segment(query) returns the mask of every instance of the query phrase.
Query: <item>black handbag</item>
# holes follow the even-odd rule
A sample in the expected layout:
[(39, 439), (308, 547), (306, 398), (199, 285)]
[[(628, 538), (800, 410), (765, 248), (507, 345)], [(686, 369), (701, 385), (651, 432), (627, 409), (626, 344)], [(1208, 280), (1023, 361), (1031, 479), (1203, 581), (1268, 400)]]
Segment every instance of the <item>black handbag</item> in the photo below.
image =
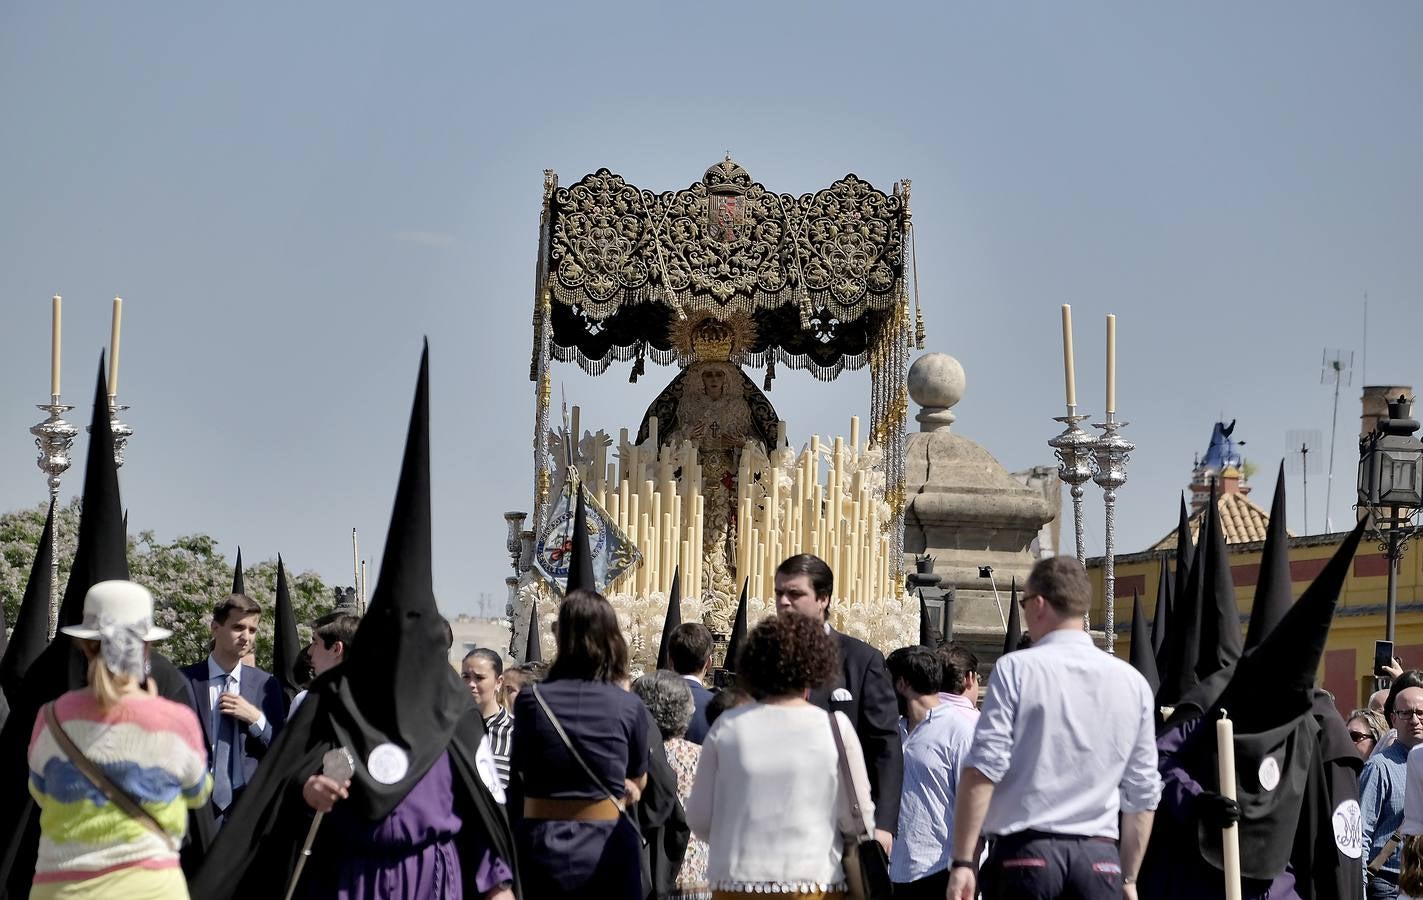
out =
[(828, 715), (837, 751), (840, 780), (848, 801), (849, 812), (855, 821), (857, 834), (843, 836), (842, 862), (846, 883), (847, 900), (890, 900), (893, 890), (889, 872), (888, 859), (883, 848), (870, 831), (863, 829), (864, 818), (850, 770), (841, 732), (833, 712)]

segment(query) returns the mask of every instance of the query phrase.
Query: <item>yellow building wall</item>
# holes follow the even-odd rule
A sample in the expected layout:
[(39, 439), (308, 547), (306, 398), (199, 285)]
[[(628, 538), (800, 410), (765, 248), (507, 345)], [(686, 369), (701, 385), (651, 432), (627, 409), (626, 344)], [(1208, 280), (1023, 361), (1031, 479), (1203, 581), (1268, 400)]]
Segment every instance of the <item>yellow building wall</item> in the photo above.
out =
[[(1320, 685), (1333, 693), (1342, 713), (1363, 705), (1373, 688), (1372, 667), (1375, 641), (1385, 637), (1386, 561), (1376, 542), (1367, 540), (1360, 545), (1341, 595), (1318, 676)], [(1423, 668), (1423, 557), (1418, 539), (1407, 545), (1397, 578), (1397, 614), (1395, 628), (1395, 654), (1401, 658), (1405, 668)], [(1141, 553), (1116, 558), (1116, 655), (1128, 660), (1130, 653), (1134, 587), (1140, 592), (1145, 617), (1154, 617), (1161, 558), (1160, 553)], [(1293, 594), (1296, 600), (1335, 551), (1345, 534), (1293, 538), (1290, 550)], [(1230, 557), (1244, 636), (1253, 602), (1262, 544), (1232, 545)], [(1088, 560), (1088, 571), (1098, 599), (1090, 615), (1094, 629), (1104, 624), (1101, 559)]]

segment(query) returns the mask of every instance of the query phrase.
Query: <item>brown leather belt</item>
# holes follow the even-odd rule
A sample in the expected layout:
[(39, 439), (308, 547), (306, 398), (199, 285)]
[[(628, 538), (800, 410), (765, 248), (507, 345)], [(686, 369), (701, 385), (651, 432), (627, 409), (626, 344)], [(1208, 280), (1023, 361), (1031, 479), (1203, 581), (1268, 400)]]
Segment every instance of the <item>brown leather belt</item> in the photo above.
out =
[(524, 799), (524, 817), (528, 819), (570, 821), (614, 821), (620, 818), (621, 810), (610, 798), (593, 799), (571, 798), (537, 798), (529, 797)]

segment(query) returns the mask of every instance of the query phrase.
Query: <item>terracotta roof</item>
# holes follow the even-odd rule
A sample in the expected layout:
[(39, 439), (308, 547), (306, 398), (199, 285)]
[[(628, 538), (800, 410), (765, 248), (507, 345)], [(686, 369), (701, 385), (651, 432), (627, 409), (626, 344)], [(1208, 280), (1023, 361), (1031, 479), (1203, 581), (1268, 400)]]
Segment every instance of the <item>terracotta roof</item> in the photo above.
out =
[[(1216, 499), (1223, 532), (1227, 544), (1258, 542), (1265, 540), (1269, 521), (1269, 513), (1239, 492), (1223, 493)], [(1151, 546), (1150, 550), (1164, 550), (1175, 549), (1177, 538), (1176, 529), (1172, 528), (1163, 538)], [(1204, 507), (1188, 519), (1193, 542), (1199, 546), (1199, 535)]]

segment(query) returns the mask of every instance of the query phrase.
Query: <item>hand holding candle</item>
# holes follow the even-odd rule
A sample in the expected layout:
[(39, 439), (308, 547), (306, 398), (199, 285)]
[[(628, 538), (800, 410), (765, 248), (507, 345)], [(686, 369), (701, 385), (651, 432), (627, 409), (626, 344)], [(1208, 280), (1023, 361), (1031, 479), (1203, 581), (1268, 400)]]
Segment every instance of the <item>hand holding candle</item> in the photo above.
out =
[(1116, 376), (1116, 316), (1109, 313), (1106, 318), (1107, 331), (1106, 354), (1106, 404), (1105, 411), (1109, 414), (1116, 412), (1115, 392)]
[(57, 398), (61, 392), (61, 311), (62, 297), (56, 294), (52, 299), (52, 335), (51, 392), (52, 397)]
[(1075, 413), (1075, 376), (1072, 333), (1071, 308), (1069, 304), (1061, 305), (1066, 402), (1070, 414)]
[(107, 388), (110, 399), (114, 398), (118, 391), (118, 380), (120, 345), (120, 338), (122, 311), (122, 299), (116, 296), (113, 301), (111, 331), (111, 342)]

